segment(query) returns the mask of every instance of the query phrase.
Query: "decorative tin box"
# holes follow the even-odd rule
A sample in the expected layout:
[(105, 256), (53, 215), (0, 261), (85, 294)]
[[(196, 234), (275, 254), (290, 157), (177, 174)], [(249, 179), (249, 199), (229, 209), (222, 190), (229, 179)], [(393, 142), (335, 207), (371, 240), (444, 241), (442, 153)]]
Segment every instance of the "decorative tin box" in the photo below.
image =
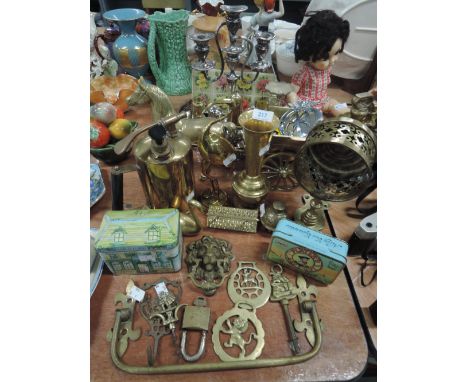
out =
[(349, 245), (345, 242), (295, 223), (286, 219), (281, 219), (272, 235), (272, 239), (267, 254), (267, 258), (271, 261), (280, 264), (326, 284), (332, 283), (346, 264), (346, 258)]
[(96, 250), (112, 272), (117, 275), (124, 274), (155, 273), (175, 272), (181, 269), (181, 255), (183, 247), (182, 234), (179, 223), (179, 211), (175, 209), (149, 209), (147, 210), (136, 210), (114, 211), (107, 212), (104, 217), (99, 231), (96, 237), (95, 246)]

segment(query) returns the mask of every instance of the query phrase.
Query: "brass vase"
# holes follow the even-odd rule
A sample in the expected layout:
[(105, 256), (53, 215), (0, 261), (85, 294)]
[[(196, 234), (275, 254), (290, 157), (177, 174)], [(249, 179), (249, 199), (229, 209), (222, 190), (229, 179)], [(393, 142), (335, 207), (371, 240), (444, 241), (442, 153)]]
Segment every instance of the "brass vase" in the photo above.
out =
[(235, 196), (234, 204), (239, 207), (256, 208), (265, 198), (269, 190), (265, 177), (261, 172), (261, 168), (263, 157), (268, 151), (268, 147), (273, 133), (279, 126), (279, 119), (275, 114), (271, 122), (267, 122), (256, 120), (252, 118), (253, 110), (249, 110), (239, 115), (239, 125), (243, 128), (245, 144), (245, 169), (235, 175), (233, 183), (233, 189)]

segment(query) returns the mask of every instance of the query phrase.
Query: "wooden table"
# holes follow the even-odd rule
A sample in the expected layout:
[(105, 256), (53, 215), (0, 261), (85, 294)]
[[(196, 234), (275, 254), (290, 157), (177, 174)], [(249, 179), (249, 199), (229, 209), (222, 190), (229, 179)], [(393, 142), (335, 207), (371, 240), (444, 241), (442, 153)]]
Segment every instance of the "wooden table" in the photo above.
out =
[[(353, 380), (364, 372), (367, 363), (368, 353), (367, 345), (344, 273), (340, 274), (333, 284), (326, 286), (307, 280), (318, 287), (317, 309), (323, 325), (323, 339), (321, 351), (311, 360), (301, 364), (275, 368), (159, 376), (127, 374), (116, 368), (110, 359), (110, 346), (106, 339), (106, 333), (113, 326), (115, 308), (113, 302), (116, 293), (125, 291), (126, 284), (132, 278), (137, 285), (154, 281), (163, 276), (181, 282), (183, 288), (182, 303), (190, 304), (201, 292), (187, 279), (185, 262), (181, 271), (173, 274), (123, 276), (103, 275), (91, 299), (91, 381), (149, 381), (153, 380), (203, 382), (210, 378), (220, 381), (308, 381)], [(235, 258), (231, 266), (231, 271), (236, 270), (238, 261), (256, 261), (258, 267), (268, 275), (272, 264), (263, 259), (272, 236), (259, 225), (258, 234), (251, 234), (204, 228), (197, 236), (184, 238), (184, 246), (204, 235), (210, 235), (228, 240), (231, 244)], [(265, 333), (265, 345), (261, 358), (271, 358), (291, 355), (288, 345), (286, 326), (280, 304), (270, 302), (257, 310), (257, 316), (262, 322)], [(342, 203), (331, 203), (330, 214), (338, 237), (345, 240), (349, 238), (362, 217), (347, 217), (347, 209), (353, 209), (353, 201)], [(136, 173), (124, 174), (124, 208), (142, 208), (145, 204), (144, 195)], [(104, 213), (111, 208), (110, 180), (110, 166), (101, 165), (107, 191), (105, 195), (91, 210), (91, 227), (99, 227)], [(211, 311), (210, 329), (218, 316), (234, 306), (227, 294), (226, 281), (214, 296), (207, 298)], [(139, 340), (130, 344), (122, 361), (134, 365), (146, 365), (146, 347), (151, 337), (142, 336)], [(298, 188), (290, 192), (271, 192), (266, 201), (281, 200), (285, 203), (290, 217), (301, 204), (302, 189)], [(170, 336), (161, 338), (156, 364), (181, 364), (185, 362), (177, 358)], [(130, 111), (128, 118), (137, 120), (143, 124), (150, 121), (150, 107), (145, 105)], [(219, 362), (212, 345), (210, 332), (207, 337), (206, 355), (199, 362)], [(208, 182), (199, 182), (199, 154), (195, 152), (195, 174), (197, 194), (209, 187)], [(232, 174), (225, 172), (219, 180), (221, 188), (229, 192)], [(133, 327), (140, 327), (144, 331), (149, 328), (137, 310)], [(188, 352), (194, 353), (198, 344), (198, 335), (189, 336)], [(300, 318), (297, 302), (292, 299), (289, 309), (293, 318)], [(310, 348), (303, 334), (299, 333), (301, 350), (307, 352)], [(176, 110), (191, 97), (173, 97)], [(295, 273), (286, 269), (285, 273), (291, 281), (295, 282)], [(199, 214), (200, 219), (206, 227), (204, 215)], [(133, 162), (131, 157), (125, 162)], [(326, 227), (323, 232), (330, 233)]]

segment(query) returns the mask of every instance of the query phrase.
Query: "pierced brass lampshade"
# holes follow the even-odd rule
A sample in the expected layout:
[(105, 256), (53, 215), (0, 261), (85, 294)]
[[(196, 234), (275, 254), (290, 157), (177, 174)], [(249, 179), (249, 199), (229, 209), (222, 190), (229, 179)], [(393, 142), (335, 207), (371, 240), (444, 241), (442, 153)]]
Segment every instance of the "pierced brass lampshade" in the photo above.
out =
[[(376, 150), (377, 144), (376, 137), (372, 130), (357, 120), (345, 117), (341, 117), (320, 122), (309, 133), (304, 144), (297, 153), (294, 163), (294, 170), (296, 178), (300, 185), (315, 198), (324, 201), (346, 201), (358, 196), (363, 192), (373, 178), (373, 166), (376, 160)], [(314, 229), (320, 230), (323, 225), (318, 226), (307, 218), (318, 211), (313, 211), (311, 205), (310, 210), (300, 209), (303, 213), (297, 213), (295, 219), (300, 223)]]

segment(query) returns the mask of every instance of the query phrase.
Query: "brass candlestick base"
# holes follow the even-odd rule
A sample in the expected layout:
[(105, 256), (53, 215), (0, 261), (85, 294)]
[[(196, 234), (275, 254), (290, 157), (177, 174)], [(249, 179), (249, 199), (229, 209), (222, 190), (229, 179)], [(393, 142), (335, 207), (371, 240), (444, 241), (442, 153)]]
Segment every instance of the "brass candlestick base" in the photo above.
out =
[(203, 207), (205, 213), (207, 212), (210, 206), (227, 206), (228, 204), (228, 197), (226, 193), (222, 190), (218, 189), (217, 191), (210, 189), (212, 190), (207, 190), (202, 193), (201, 196), (201, 203)]
[(255, 208), (263, 201), (267, 194), (269, 190), (268, 185), (267, 187), (265, 176), (261, 174), (254, 176), (249, 176), (244, 169), (234, 177), (233, 186), (233, 190), (239, 200), (236, 200), (236, 204), (238, 204), (243, 207), (251, 207)]

